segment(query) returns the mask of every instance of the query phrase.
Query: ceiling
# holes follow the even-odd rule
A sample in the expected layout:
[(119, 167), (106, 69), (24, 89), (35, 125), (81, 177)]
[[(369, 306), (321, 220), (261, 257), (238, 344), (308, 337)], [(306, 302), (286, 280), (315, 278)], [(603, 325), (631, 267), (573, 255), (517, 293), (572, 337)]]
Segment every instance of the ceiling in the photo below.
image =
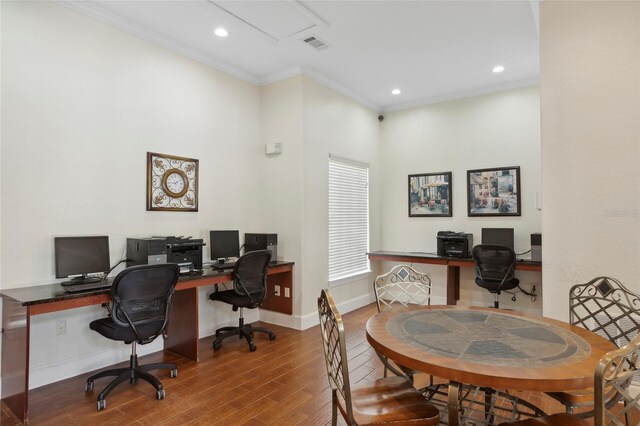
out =
[[(231, 1), (201, 0), (75, 1), (57, 0), (62, 4), (255, 84), (266, 84), (304, 73), (378, 111), (387, 111), (532, 84), (537, 81), (539, 69), (536, 1)], [(302, 41), (313, 35), (329, 46), (319, 51)], [(212, 32), (219, 27), (227, 28), (229, 35), (225, 38), (216, 37)], [(506, 68), (501, 74), (493, 73), (492, 68), (499, 64)], [(391, 89), (401, 88), (401, 95), (391, 95)]]

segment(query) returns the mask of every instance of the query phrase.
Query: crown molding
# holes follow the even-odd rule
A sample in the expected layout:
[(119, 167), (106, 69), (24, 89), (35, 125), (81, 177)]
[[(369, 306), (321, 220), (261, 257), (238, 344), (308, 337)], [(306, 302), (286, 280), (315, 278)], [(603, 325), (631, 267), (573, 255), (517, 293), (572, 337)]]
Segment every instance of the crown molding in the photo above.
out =
[(498, 85), (480, 87), (464, 91), (447, 94), (440, 96), (417, 100), (388, 107), (383, 108), (381, 112), (392, 112), (424, 106), (444, 102), (477, 96), (497, 92), (524, 87), (535, 85), (539, 83), (539, 76), (529, 78), (505, 83)]
[(68, 8), (89, 17), (143, 39), (163, 47), (220, 71), (255, 85), (260, 85), (260, 79), (254, 75), (225, 63), (211, 59), (211, 58), (195, 50), (142, 26), (121, 18), (103, 9), (98, 7), (93, 3), (89, 1), (67, 0), (51, 0), (52, 2)]
[(301, 70), (301, 74), (310, 78), (324, 86), (333, 90), (355, 101), (377, 113), (381, 110), (381, 107), (373, 102), (353, 92), (345, 87), (323, 75), (313, 70), (302, 68)]
[(267, 75), (267, 76), (260, 80), (259, 85), (263, 86), (278, 82), (284, 80), (302, 75), (302, 69), (299, 67), (293, 67), (288, 69)]

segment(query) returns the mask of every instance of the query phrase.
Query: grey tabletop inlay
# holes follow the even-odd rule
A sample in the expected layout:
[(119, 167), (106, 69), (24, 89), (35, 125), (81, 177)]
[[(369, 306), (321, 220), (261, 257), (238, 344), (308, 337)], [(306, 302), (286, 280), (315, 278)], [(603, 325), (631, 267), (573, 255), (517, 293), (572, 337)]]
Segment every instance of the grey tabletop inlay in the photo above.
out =
[(579, 336), (562, 328), (540, 321), (500, 313), (464, 311), (448, 309), (436, 309), (432, 310), (402, 313), (390, 319), (386, 326), (390, 334), (403, 341), (435, 355), (466, 361), (499, 366), (536, 367), (544, 367), (556, 364), (572, 363), (586, 358), (590, 352), (590, 345)]

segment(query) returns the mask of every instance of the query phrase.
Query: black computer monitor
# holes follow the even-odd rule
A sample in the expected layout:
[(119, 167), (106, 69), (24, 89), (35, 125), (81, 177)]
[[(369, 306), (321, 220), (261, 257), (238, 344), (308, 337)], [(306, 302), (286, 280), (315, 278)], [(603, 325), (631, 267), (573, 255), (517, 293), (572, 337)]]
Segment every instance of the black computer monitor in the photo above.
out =
[(482, 244), (488, 244), (506, 246), (514, 250), (514, 228), (482, 228), (482, 236), (481, 238)]
[(87, 274), (106, 273), (110, 270), (110, 264), (109, 241), (108, 236), (82, 236), (80, 237), (58, 237), (54, 238), (55, 255), (55, 270), (56, 278), (73, 278), (73, 283), (80, 283), (87, 280)]
[(225, 259), (232, 257), (240, 257), (239, 230), (212, 230), (210, 233), (210, 241), (211, 259), (212, 261), (224, 258)]

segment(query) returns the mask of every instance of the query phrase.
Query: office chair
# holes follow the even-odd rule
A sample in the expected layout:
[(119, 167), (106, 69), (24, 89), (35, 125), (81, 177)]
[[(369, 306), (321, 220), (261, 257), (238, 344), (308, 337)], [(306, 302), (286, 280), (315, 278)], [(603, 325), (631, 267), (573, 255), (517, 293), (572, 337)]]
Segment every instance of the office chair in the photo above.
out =
[(481, 244), (473, 247), (472, 251), (472, 255), (475, 265), (476, 277), (475, 281), (477, 285), (485, 289), (494, 294), (494, 307), (499, 309), (499, 295), (502, 290), (509, 290), (518, 286), (519, 280), (514, 277), (514, 273), (516, 262), (516, 257), (514, 251), (506, 246)]
[[(569, 323), (584, 328), (602, 336), (619, 347), (625, 346), (640, 331), (640, 294), (634, 293), (629, 290), (618, 280), (608, 277), (597, 277), (586, 283), (574, 285), (569, 292)], [(593, 389), (564, 392), (550, 392), (549, 395), (564, 405), (568, 414), (574, 413), (577, 409), (589, 409), (578, 414), (582, 417), (593, 417)]]
[(323, 346), (329, 383), (332, 390), (332, 425), (337, 425), (337, 414), (338, 408), (348, 425), (381, 424), (408, 424), (437, 425), (440, 419), (438, 409), (426, 401), (405, 377), (388, 377), (371, 382), (363, 381), (352, 386), (350, 382), (343, 322), (333, 300), (329, 290), (322, 290), (318, 302), (318, 309)]
[[(431, 285), (431, 280), (428, 274), (419, 272), (407, 265), (397, 265), (385, 274), (377, 276), (373, 284), (378, 311), (380, 312), (400, 306), (423, 305), (430, 305)], [(384, 372), (384, 377), (387, 377), (387, 372), (390, 368), (393, 374), (407, 376), (412, 383), (413, 381), (413, 375), (419, 372), (394, 363), (391, 360), (380, 358), (385, 365)]]
[(106, 408), (106, 396), (118, 385), (127, 380), (133, 385), (139, 379), (145, 380), (155, 387), (157, 400), (165, 399), (165, 392), (160, 381), (148, 372), (152, 370), (164, 368), (170, 369), (171, 378), (177, 376), (176, 363), (159, 363), (139, 366), (136, 351), (136, 344), (149, 344), (165, 331), (172, 297), (180, 272), (178, 264), (156, 264), (135, 266), (126, 269), (119, 273), (114, 280), (111, 289), (112, 304), (109, 317), (92, 321), (89, 327), (108, 339), (122, 341), (131, 345), (132, 351), (128, 367), (103, 371), (88, 377), (85, 386), (85, 392), (93, 390), (95, 380), (108, 376), (118, 376), (101, 391), (97, 399), (98, 412)]
[(261, 327), (254, 327), (250, 324), (244, 325), (243, 308), (253, 309), (260, 307), (266, 295), (266, 270), (272, 253), (268, 250), (259, 250), (246, 253), (237, 260), (233, 270), (233, 290), (216, 291), (209, 296), (210, 300), (223, 302), (233, 306), (233, 311), (240, 309), (239, 327), (222, 327), (216, 331), (216, 338), (213, 342), (213, 350), (219, 350), (222, 340), (235, 335), (246, 340), (252, 353), (256, 349), (252, 336), (255, 332), (268, 333), (270, 340), (275, 340), (276, 336), (272, 331)]
[[(640, 393), (629, 392), (629, 386), (635, 375), (640, 374), (640, 335), (636, 335), (625, 347), (607, 353), (600, 359), (595, 371), (594, 380), (594, 394), (593, 403), (595, 410), (593, 425), (597, 426), (622, 425), (632, 426), (640, 424)], [(565, 413), (562, 413), (521, 422), (505, 423), (501, 426), (558, 426), (588, 425), (592, 423), (579, 416)]]

